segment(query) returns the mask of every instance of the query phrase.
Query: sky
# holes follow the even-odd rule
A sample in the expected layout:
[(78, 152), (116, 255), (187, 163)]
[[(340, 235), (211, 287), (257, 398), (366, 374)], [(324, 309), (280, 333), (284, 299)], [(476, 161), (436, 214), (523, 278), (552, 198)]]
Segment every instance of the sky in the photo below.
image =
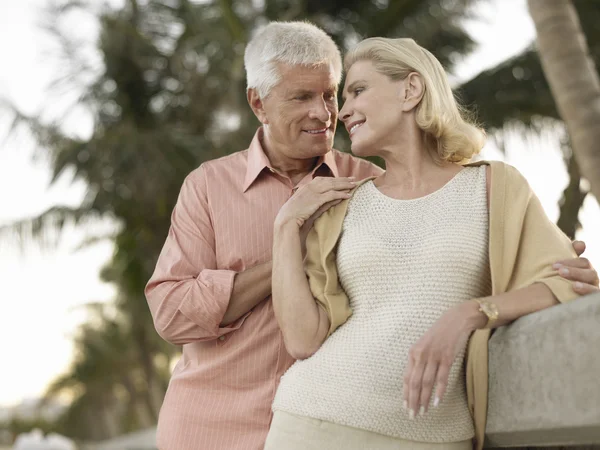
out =
[[(98, 275), (101, 268), (112, 256), (113, 245), (105, 241), (76, 252), (85, 236), (114, 229), (115, 225), (109, 219), (80, 229), (68, 228), (56, 247), (41, 248), (30, 243), (20, 248), (15, 237), (0, 239), (0, 356), (2, 363), (0, 374), (0, 406), (15, 405), (23, 400), (40, 396), (49, 382), (67, 369), (72, 357), (72, 337), (77, 327), (85, 318), (84, 304), (93, 301), (111, 301), (115, 288), (100, 281)], [(49, 95), (48, 85), (60, 70), (60, 63), (47, 36), (40, 28), (41, 11), (48, 0), (0, 0), (0, 98), (8, 99), (29, 114), (41, 112), (43, 104), (51, 116), (68, 108), (68, 97)], [(35, 215), (54, 205), (78, 205), (85, 192), (85, 184), (73, 181), (68, 173), (50, 187), (51, 174), (48, 163), (43, 157), (34, 158), (34, 144), (25, 131), (10, 139), (4, 139), (10, 120), (0, 109), (0, 225)], [(459, 65), (453, 80), (464, 80), (522, 50), (534, 39), (535, 31), (526, 10), (525, 0), (501, 0), (478, 10), (482, 20), (469, 23), (468, 29), (481, 47)], [(526, 139), (511, 135), (506, 142), (506, 158), (489, 142), (482, 155), (490, 159), (504, 159), (518, 168), (526, 177), (541, 200), (549, 217), (555, 221), (559, 215), (557, 203), (566, 184), (567, 177), (556, 140), (552, 137)], [(584, 227), (577, 237), (586, 240), (589, 249), (586, 255), (596, 267), (600, 267), (600, 233), (592, 233), (600, 224), (600, 210), (595, 199), (588, 195), (580, 218)], [(68, 131), (83, 136), (91, 132), (91, 120), (84, 114), (76, 112), (67, 116), (64, 126)], [(91, 20), (80, 19), (69, 25), (73, 32), (88, 43), (93, 43), (98, 28)]]

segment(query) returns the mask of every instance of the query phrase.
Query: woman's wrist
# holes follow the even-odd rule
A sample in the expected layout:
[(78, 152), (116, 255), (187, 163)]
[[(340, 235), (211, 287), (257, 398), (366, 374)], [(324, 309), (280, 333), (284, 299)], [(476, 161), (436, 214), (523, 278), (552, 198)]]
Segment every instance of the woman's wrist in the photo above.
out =
[(486, 326), (488, 321), (488, 317), (481, 311), (478, 303), (474, 300), (470, 300), (461, 304), (460, 306), (462, 309), (462, 314), (465, 321), (465, 326), (469, 332), (472, 332), (479, 329), (484, 329)]
[(274, 235), (276, 236), (285, 235), (291, 233), (300, 233), (300, 228), (298, 225), (297, 220), (293, 218), (289, 219), (287, 218), (277, 218), (274, 225)]

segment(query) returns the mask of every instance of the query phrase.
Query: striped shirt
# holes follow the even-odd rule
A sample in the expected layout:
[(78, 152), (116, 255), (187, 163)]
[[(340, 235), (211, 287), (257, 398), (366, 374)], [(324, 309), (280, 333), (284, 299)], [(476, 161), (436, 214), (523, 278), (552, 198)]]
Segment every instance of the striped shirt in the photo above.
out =
[(316, 176), (353, 176), (359, 179), (380, 174), (381, 170), (368, 162), (335, 150), (320, 158), (313, 170), (295, 186), (289, 178), (273, 170), (261, 146), (259, 129), (248, 149), (203, 164), (186, 178), (173, 212), (170, 231), (157, 263), (155, 271), (146, 288), (146, 295), (157, 331), (166, 341), (183, 346), (183, 353), (173, 372), (160, 414), (157, 433), (158, 448), (162, 450), (258, 450), (263, 448), (272, 416), (271, 406), (281, 375), (295, 362), (285, 349), (269, 297), (236, 321), (226, 326), (220, 326), (231, 296), (235, 274), (271, 260), (274, 220), (279, 210), (298, 188), (308, 183)]

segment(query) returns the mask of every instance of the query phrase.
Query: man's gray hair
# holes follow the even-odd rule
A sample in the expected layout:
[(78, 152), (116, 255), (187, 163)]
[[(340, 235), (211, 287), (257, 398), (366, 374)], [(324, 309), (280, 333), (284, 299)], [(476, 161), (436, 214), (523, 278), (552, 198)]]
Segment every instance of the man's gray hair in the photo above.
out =
[(265, 98), (281, 78), (276, 63), (311, 66), (325, 64), (332, 64), (337, 84), (341, 82), (342, 68), (342, 61), (340, 52), (333, 40), (321, 29), (314, 25), (307, 22), (271, 22), (258, 31), (248, 44), (245, 51), (244, 61), (247, 78), (247, 89), (255, 88), (261, 98)]

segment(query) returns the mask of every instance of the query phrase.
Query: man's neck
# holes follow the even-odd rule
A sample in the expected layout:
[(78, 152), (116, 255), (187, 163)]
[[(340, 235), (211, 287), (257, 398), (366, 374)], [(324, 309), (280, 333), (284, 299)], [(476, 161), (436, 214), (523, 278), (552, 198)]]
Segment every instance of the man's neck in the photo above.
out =
[(281, 174), (287, 176), (295, 185), (314, 169), (319, 157), (305, 159), (293, 159), (286, 156), (284, 151), (280, 151), (281, 144), (274, 142), (270, 138), (267, 133), (263, 133), (261, 139), (262, 148), (270, 163), (272, 168)]

